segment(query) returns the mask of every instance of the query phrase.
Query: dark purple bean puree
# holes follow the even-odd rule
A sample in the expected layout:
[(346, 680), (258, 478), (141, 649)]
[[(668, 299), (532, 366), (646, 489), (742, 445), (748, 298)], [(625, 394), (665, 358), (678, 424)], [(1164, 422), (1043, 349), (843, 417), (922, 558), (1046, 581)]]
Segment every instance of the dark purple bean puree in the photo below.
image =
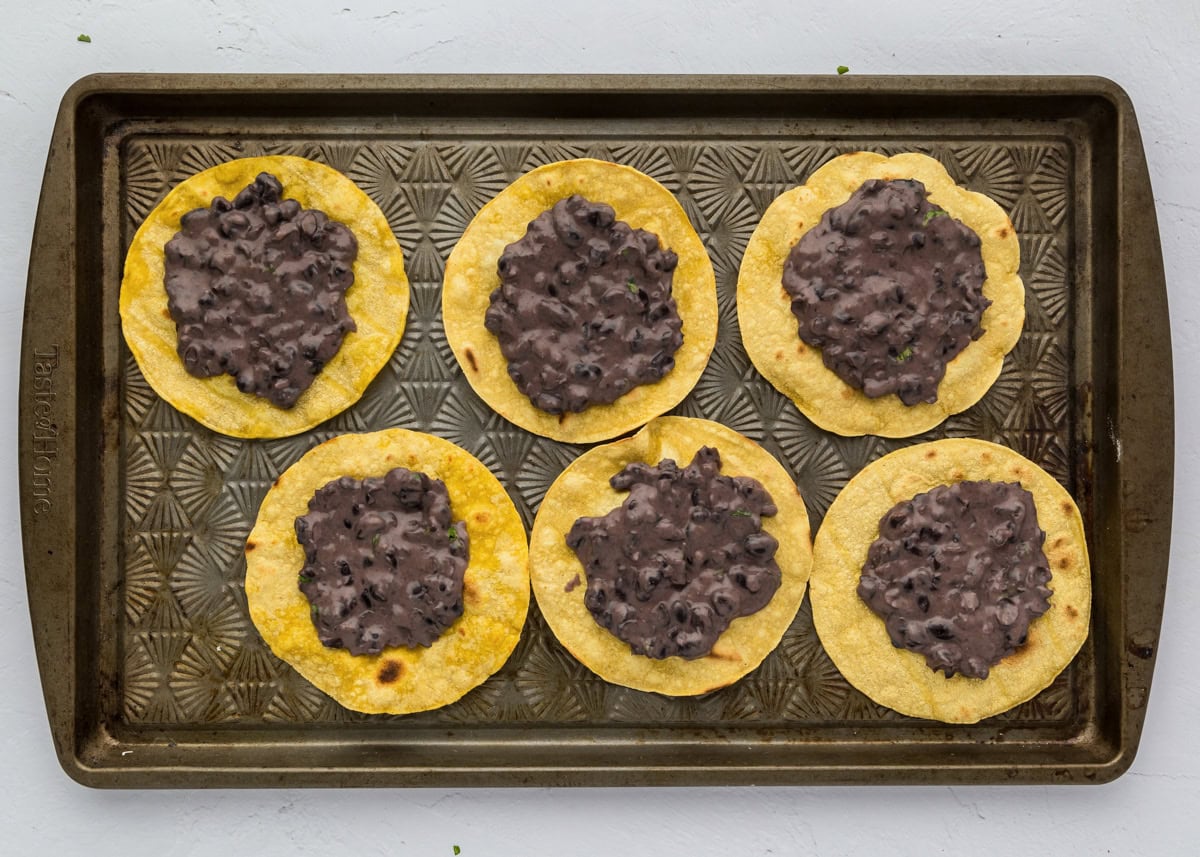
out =
[(671, 290), (677, 255), (660, 247), (658, 236), (619, 221), (611, 207), (576, 195), (560, 201), (531, 222), (524, 237), (506, 247), (497, 264), (502, 286), (492, 292), (484, 326), (497, 337), (512, 380), (537, 408), (552, 414), (582, 411), (591, 405), (611, 403), (638, 385), (657, 382), (674, 367), (674, 355), (683, 342), (682, 323)]
[(871, 545), (857, 591), (869, 608), (883, 618), (893, 645), (923, 654), (931, 670), (983, 679), (991, 667), (1026, 643), (1029, 623), (1049, 608), (1051, 572), (1042, 547), (1046, 535), (1039, 525), (1032, 495), (1018, 484), (977, 481), (940, 486), (894, 506), (879, 522), (879, 538)]
[(977, 234), (928, 202), (923, 184), (917, 180), (869, 180), (844, 203), (825, 212), (817, 225), (804, 234), (786, 259), (783, 281), (804, 342), (821, 350), (824, 365), (871, 399), (895, 393), (905, 405), (935, 402), (947, 364), (983, 332), (980, 319), (991, 302), (982, 295), (985, 270)]
[(203, 378), (224, 374), (233, 376), (240, 391), (262, 397), (282, 408), (290, 408), (339, 349), (345, 334), (357, 328), (346, 307), (345, 292), (354, 283), (353, 265), (357, 255), (357, 241), (349, 229), (317, 210), (303, 209), (295, 199), (282, 199), (282, 185), (276, 177), (264, 172), (230, 201), (218, 195), (208, 207), (187, 212), (181, 219), (181, 230), (165, 245), (165, 280), (169, 310), (178, 330), (178, 352), (189, 374)]
[(704, 446), (684, 470), (669, 458), (654, 466), (633, 462), (609, 480), (614, 490), (630, 492), (621, 506), (602, 517), (579, 518), (565, 538), (568, 546), (575, 551), (586, 572), (585, 605), (597, 623), (630, 645), (632, 652), (661, 660), (675, 655), (691, 660), (709, 654), (718, 638), (733, 620), (764, 608), (781, 584), (781, 572), (774, 558), (779, 543), (762, 529), (761, 519), (778, 511), (766, 490), (755, 478), (721, 476), (719, 451)]
[(309, 502), (308, 513), (295, 519), (296, 536), (305, 553), (305, 565), (299, 576), (299, 588), (310, 601), (312, 618), (320, 640), (327, 647), (348, 649), (352, 654), (376, 654), (388, 646), (429, 647), (463, 612), (463, 576), (469, 560), (468, 534), (463, 521), (453, 522), (448, 494), (444, 482), (398, 467), (383, 476), (358, 480), (344, 476), (321, 487)]

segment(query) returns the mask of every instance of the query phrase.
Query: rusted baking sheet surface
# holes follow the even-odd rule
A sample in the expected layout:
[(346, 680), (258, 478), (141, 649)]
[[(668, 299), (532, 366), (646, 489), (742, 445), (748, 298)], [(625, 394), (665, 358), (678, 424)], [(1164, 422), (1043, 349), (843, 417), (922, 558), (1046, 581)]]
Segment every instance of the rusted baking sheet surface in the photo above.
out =
[[(66, 94), (51, 145), (33, 245), (21, 365), (20, 460), (27, 581), (46, 702), (59, 757), (70, 776), (95, 786), (620, 784), (1100, 782), (1121, 774), (1136, 751), (1150, 684), (1166, 577), (1173, 468), (1173, 420), (1167, 307), (1152, 195), (1133, 110), (1123, 91), (1105, 80), (1076, 78), (264, 77), (104, 76), (84, 79)], [(467, 447), (504, 481), (528, 526), (546, 488), (580, 449), (530, 435), (497, 418), (465, 385), (442, 335), (439, 290), (444, 261), (475, 211), (510, 181), (541, 163), (587, 155), (634, 165), (677, 194), (707, 246), (717, 273), (722, 329), (710, 366), (678, 413), (716, 419), (763, 443), (794, 474), (817, 526), (834, 495), (859, 468), (906, 441), (836, 437), (816, 429), (754, 372), (740, 343), (734, 303), (736, 272), (747, 240), (770, 200), (837, 154), (858, 149), (925, 152), (939, 159), (959, 183), (987, 193), (1009, 211), (1020, 236), (1027, 325), (998, 382), (979, 404), (923, 437), (976, 436), (1014, 447), (1046, 468), (1079, 499), (1091, 543), (1095, 598), (1091, 636), (1077, 659), (1045, 692), (1009, 713), (966, 728), (912, 720), (875, 705), (840, 678), (813, 632), (807, 601), (778, 649), (746, 680), (698, 699), (671, 699), (605, 684), (564, 653), (534, 608), (518, 648), (504, 670), (455, 705), (420, 716), (372, 717), (346, 712), (268, 652), (246, 614), (242, 544), (271, 481), (312, 445), (337, 433), (399, 425), (429, 431)], [(355, 407), (314, 432), (278, 441), (241, 441), (211, 433), (166, 405), (147, 386), (120, 339), (117, 304), (124, 252), (138, 224), (175, 182), (218, 161), (260, 153), (294, 153), (329, 163), (355, 180), (383, 208), (403, 248), (413, 289), (409, 326), (394, 358)]]

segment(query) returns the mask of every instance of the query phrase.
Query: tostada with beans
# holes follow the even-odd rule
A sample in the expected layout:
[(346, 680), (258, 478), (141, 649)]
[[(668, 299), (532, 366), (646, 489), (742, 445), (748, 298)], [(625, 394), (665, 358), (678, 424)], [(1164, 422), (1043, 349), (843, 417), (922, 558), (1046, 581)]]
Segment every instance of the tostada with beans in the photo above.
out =
[(851, 479), (828, 510), (815, 540), (811, 592), (814, 626), (825, 649), (846, 680), (877, 702), (907, 715), (953, 723), (973, 723), (1009, 709), (1035, 696), (1069, 665), (1088, 635), (1091, 607), (1090, 565), (1081, 514), (1066, 489), (1037, 465), (1006, 447), (975, 439), (949, 439), (907, 447), (876, 460)]
[(520, 177), (478, 212), (453, 250), (446, 264), (442, 308), (447, 341), (472, 388), (500, 415), (528, 431), (562, 441), (584, 443), (607, 439), (630, 431), (677, 405), (691, 391), (708, 362), (717, 334), (717, 307), (714, 272), (704, 246), (675, 197), (657, 181), (630, 167), (590, 158), (546, 164)]
[(661, 416), (631, 437), (590, 449), (565, 469), (547, 492), (532, 526), (529, 573), (538, 605), (556, 637), (569, 652), (603, 679), (618, 685), (675, 696), (698, 695), (733, 683), (754, 669), (774, 649), (793, 620), (803, 597), (812, 561), (807, 510), (793, 480), (769, 452), (731, 429), (707, 420)]
[(359, 712), (405, 714), (451, 704), (497, 671), (511, 654), (520, 636), (529, 604), (528, 552), (524, 526), (502, 485), (478, 459), (449, 441), (414, 431), (394, 429), (370, 433), (341, 435), (314, 447), (280, 476), (265, 497), (246, 543), (246, 595), (252, 620), (273, 652), (341, 705)]
[(123, 335), (147, 382), (165, 401), (213, 430), (236, 437), (280, 437), (300, 433), (332, 417), (356, 402), (397, 347), (405, 326), (409, 289), (401, 251), (380, 208), (346, 176), (323, 164), (293, 156), (266, 156), (233, 160), (195, 174), (172, 189), (138, 228), (127, 255), (119, 301)]
[(892, 156), (860, 152), (837, 157), (814, 172), (804, 185), (783, 193), (768, 208), (750, 240), (739, 272), (738, 317), (743, 343), (757, 370), (819, 427), (838, 434), (901, 437), (922, 433), (979, 401), (995, 381), (1024, 324), (1024, 289), (1020, 276), (1017, 234), (1005, 212), (990, 198), (957, 185), (938, 161), (913, 152)]

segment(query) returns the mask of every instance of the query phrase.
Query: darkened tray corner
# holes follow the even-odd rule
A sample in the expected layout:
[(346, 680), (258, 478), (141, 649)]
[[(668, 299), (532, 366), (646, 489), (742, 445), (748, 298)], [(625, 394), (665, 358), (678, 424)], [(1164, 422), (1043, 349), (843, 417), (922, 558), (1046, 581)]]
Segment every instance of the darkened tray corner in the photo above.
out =
[[(33, 241), (22, 344), (19, 451), (24, 553), (34, 636), (53, 739), (64, 770), (81, 783), (102, 787), (191, 786), (1105, 782), (1127, 770), (1138, 746), (1158, 643), (1168, 559), (1173, 479), (1173, 395), (1164, 274), (1148, 171), (1131, 102), (1114, 83), (1096, 78), (159, 76), (117, 75), (84, 78), (63, 99), (52, 139)], [(1039, 166), (1025, 161), (1052, 148), (1063, 194), (1050, 193), (1021, 249), (1056, 252), (1034, 345), (1010, 358), (1013, 385), (930, 435), (978, 433), (1020, 446), (1046, 441), (1053, 469), (1079, 499), (1091, 541), (1095, 597), (1091, 638), (1049, 698), (974, 727), (950, 727), (891, 716), (841, 688), (822, 661), (805, 607), (781, 653), (732, 691), (680, 703), (608, 689), (556, 650), (535, 611), (524, 641), (493, 687), (451, 711), (407, 718), (363, 718), (321, 701), (250, 643), (221, 654), (223, 628), (245, 629), (236, 560), (220, 560), (270, 476), (304, 446), (226, 444), (153, 401), (123, 348), (116, 310), (123, 254), (137, 215), (195, 158), (287, 149), (331, 159), (392, 158), (379, 174), (405, 187), (376, 187), (389, 218), (421, 246), (406, 246), (416, 311), (400, 352), (439, 355), (431, 311), (439, 262), (455, 237), (447, 227), (474, 212), (422, 211), (430, 197), (473, 199), (533, 160), (608, 151), (682, 178), (686, 200), (717, 262), (724, 342), (737, 244), (761, 203), (838, 151), (908, 144), (962, 164), (998, 151), (1013, 163), (1004, 193), (1035, 193)], [(892, 446), (825, 438), (824, 469), (806, 464), (797, 478), (813, 495), (814, 524), (851, 470)], [(369, 390), (362, 415), (336, 419), (314, 435), (406, 421), (445, 427), (446, 416), (415, 392), (397, 412)], [(762, 393), (751, 429), (795, 470), (798, 453), (767, 430), (789, 418)], [(548, 480), (572, 450), (505, 440), (491, 463), (513, 485), (506, 449), (535, 449)], [(484, 188), (456, 187), (459, 156), (497, 160)], [(414, 152), (443, 140), (441, 173), (416, 172)], [(544, 487), (536, 478), (511, 489), (526, 518)], [(374, 386), (395, 399), (408, 382), (394, 360), (390, 379)], [(709, 371), (739, 377), (745, 357), (735, 351)], [(1049, 390), (1042, 360), (1054, 360), (1069, 384)], [(725, 174), (739, 176), (737, 207), (719, 196)], [(708, 169), (706, 158), (728, 160), (727, 172), (688, 179)], [(170, 486), (174, 466), (189, 455), (186, 484)], [(511, 436), (496, 420), (481, 419), (481, 435)], [(440, 376), (409, 385), (412, 391), (453, 384)], [(825, 686), (808, 688), (797, 663), (811, 668)], [(178, 566), (192, 575), (186, 589), (165, 570)], [(202, 503), (206, 517), (189, 518), (188, 502)], [(705, 412), (695, 394), (680, 412)], [(1021, 406), (1026, 393), (1051, 406)], [(762, 154), (782, 155), (774, 173)], [(526, 140), (539, 154), (517, 157)]]

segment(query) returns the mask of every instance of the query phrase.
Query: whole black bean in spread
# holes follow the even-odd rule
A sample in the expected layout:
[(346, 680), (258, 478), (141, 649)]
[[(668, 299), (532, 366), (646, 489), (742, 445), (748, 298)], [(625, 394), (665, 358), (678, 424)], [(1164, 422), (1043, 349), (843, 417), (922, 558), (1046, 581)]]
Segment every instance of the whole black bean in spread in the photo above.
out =
[(762, 517), (774, 516), (777, 510), (767, 491), (755, 478), (721, 476), (719, 451), (704, 446), (685, 469), (669, 458), (654, 466), (633, 462), (609, 480), (614, 489), (630, 493), (621, 506), (604, 516), (579, 518), (566, 536), (566, 544), (575, 552), (586, 572), (585, 605), (597, 623), (630, 645), (632, 652), (658, 659), (678, 656), (692, 660), (706, 655), (733, 620), (764, 608), (781, 584), (781, 572), (774, 558), (779, 543), (762, 529)]
[(282, 199), (282, 185), (276, 177), (264, 172), (230, 201), (218, 195), (208, 207), (187, 212), (181, 219), (181, 229), (165, 246), (165, 280), (170, 314), (177, 326), (179, 354), (188, 373), (203, 378), (223, 374), (233, 375), (239, 391), (263, 397), (282, 408), (290, 408), (339, 349), (345, 334), (357, 328), (346, 307), (345, 292), (354, 283), (353, 266), (359, 248), (351, 230), (318, 210), (302, 208), (295, 199)]
[(305, 553), (305, 564), (299, 576), (299, 588), (310, 601), (312, 620), (321, 642), (328, 647), (348, 649), (352, 654), (376, 654), (386, 647), (430, 647), (463, 612), (463, 576), (469, 560), (468, 534), (463, 521), (453, 522), (448, 494), (443, 482), (401, 467), (381, 476), (358, 480), (344, 476), (321, 487), (309, 502), (308, 513), (295, 519), (296, 536)]
[(980, 319), (991, 301), (982, 295), (985, 272), (977, 233), (928, 202), (923, 184), (917, 180), (871, 180), (864, 183), (845, 203), (825, 212), (817, 225), (804, 234), (786, 259), (782, 282), (799, 323), (799, 337), (806, 343), (821, 350), (824, 365), (871, 399), (895, 393), (905, 405), (935, 402), (947, 364), (983, 332)]
[(529, 223), (525, 236), (506, 247), (497, 264), (502, 285), (492, 292), (484, 326), (497, 337), (512, 380), (537, 408), (552, 414), (584, 411), (589, 405), (611, 403), (638, 385), (657, 382), (674, 367), (674, 355), (683, 342), (682, 323), (672, 293), (672, 277), (678, 261), (676, 254), (660, 247), (658, 236), (616, 220), (612, 207), (576, 195), (560, 201)]
[(895, 505), (879, 521), (879, 537), (870, 547), (857, 592), (870, 609), (883, 618), (893, 645), (923, 654), (929, 667), (950, 677), (957, 673), (974, 678), (986, 678), (991, 667), (1026, 643), (1029, 623), (1049, 609), (1051, 572), (1042, 547), (1046, 535), (1039, 525), (1032, 495), (1016, 483), (969, 481), (938, 487)]

